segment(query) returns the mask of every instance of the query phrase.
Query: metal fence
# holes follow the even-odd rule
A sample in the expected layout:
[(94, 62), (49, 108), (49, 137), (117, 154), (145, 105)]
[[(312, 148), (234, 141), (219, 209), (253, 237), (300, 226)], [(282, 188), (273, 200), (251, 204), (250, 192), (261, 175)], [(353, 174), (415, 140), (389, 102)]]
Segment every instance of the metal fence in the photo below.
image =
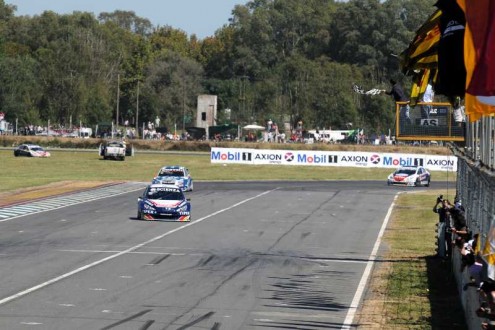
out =
[[(467, 124), (465, 145), (461, 144), (453, 145), (452, 149), (458, 159), (456, 191), (466, 210), (466, 218), (469, 229), (475, 234), (479, 234), (478, 244), (482, 251), (490, 237), (490, 227), (495, 221), (495, 172), (494, 168), (495, 158), (494, 150), (495, 146), (495, 120), (493, 116), (483, 118), (476, 122)], [(478, 292), (465, 289), (464, 284), (469, 282), (469, 277), (465, 273), (453, 272), (456, 276), (462, 303), (464, 307), (466, 319), (469, 329), (479, 329), (481, 320), (475, 313), (480, 304)], [(454, 270), (458, 269), (461, 259), (459, 255), (454, 255)]]
[(495, 153), (494, 148), (495, 136), (495, 117), (493, 116), (483, 117), (478, 121), (466, 126), (466, 148), (465, 152), (468, 157), (476, 161), (481, 162), (481, 165), (490, 169), (493, 171), (495, 164)]
[(464, 202), (466, 208), (469, 225), (472, 230), (480, 233), (483, 237), (482, 241), (483, 245), (492, 220), (492, 218), (495, 214), (495, 155), (494, 151), (495, 145), (495, 118), (492, 116), (482, 118), (478, 122), (468, 123), (466, 127), (466, 137), (465, 146), (455, 146), (453, 149), (454, 153), (458, 158), (457, 188), (459, 196)]
[(453, 109), (450, 103), (446, 103), (434, 102), (430, 103), (418, 102), (416, 105), (412, 106), (405, 102), (398, 102), (396, 105), (396, 140), (403, 140), (426, 141), (448, 141), (463, 142), (465, 139), (464, 135), (465, 129), (465, 122), (455, 122), (453, 114)]

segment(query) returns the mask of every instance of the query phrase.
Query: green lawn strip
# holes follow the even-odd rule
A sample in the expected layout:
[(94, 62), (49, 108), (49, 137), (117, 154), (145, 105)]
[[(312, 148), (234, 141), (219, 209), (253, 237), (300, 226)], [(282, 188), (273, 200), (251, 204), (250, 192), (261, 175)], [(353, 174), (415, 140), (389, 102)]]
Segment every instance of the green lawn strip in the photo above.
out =
[(401, 194), (393, 211), (391, 220), (384, 236), (384, 241), (390, 247), (383, 259), (390, 262), (390, 270), (386, 279), (386, 301), (385, 305), (386, 323), (390, 328), (415, 329), (464, 329), (465, 325), (462, 308), (460, 304), (450, 262), (436, 258), (436, 235), (435, 230), (438, 217), (432, 210), (436, 197), (441, 193), (447, 198), (453, 199), (455, 191), (430, 190), (415, 193)]
[[(212, 164), (208, 154), (152, 153), (138, 153), (133, 157), (128, 157), (123, 161), (102, 160), (97, 151), (91, 152), (72, 152), (52, 149), (52, 157), (43, 159), (20, 157), (14, 157), (11, 150), (0, 150), (0, 165), (3, 175), (0, 192), (10, 191), (21, 188), (38, 186), (60, 181), (97, 181), (101, 180), (128, 181), (139, 181), (148, 182), (155, 176), (161, 166), (168, 165), (182, 165), (189, 168), (195, 181), (208, 180), (243, 181), (250, 180), (381, 180), (385, 182), (392, 169), (380, 168), (366, 168), (307, 166), (246, 165)], [(432, 187), (435, 181), (454, 181), (456, 176), (452, 173), (442, 172), (432, 172)]]

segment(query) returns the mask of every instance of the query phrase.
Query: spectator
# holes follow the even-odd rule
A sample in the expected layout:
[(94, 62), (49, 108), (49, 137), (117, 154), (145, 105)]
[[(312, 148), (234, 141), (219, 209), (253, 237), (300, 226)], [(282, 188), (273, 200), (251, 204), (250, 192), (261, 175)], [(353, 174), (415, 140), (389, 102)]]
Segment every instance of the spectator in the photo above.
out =
[(461, 101), (460, 97), (456, 97), (453, 106), (453, 113), (454, 121), (458, 127), (462, 127), (466, 120), (465, 112), (465, 108)]
[(495, 290), (495, 283), (491, 280), (487, 280), (482, 282), (481, 282), (479, 287), (480, 297), (482, 301), (480, 307), (476, 311), (477, 316), (488, 319), (490, 321), (482, 323), (482, 329), (495, 329), (495, 306), (494, 302)]
[[(434, 93), (432, 85), (429, 82), (428, 84), (422, 98), (422, 102), (429, 103), (433, 102), (434, 98)], [(421, 106), (421, 118), (424, 119), (428, 119), (431, 111), (431, 104), (425, 104)]]
[[(391, 82), (392, 87), (390, 91), (385, 91), (386, 94), (391, 95), (396, 103), (397, 105), (397, 102), (409, 102), (400, 84), (393, 79), (390, 79), (390, 84)], [(407, 124), (411, 124), (410, 113), (410, 108), (409, 103), (408, 103), (404, 105), (400, 105), (400, 121), (402, 122), (406, 122)]]
[(448, 201), (443, 199), (443, 194), (437, 197), (435, 205), (433, 208), (433, 212), (437, 213), (439, 215), (437, 231), (437, 246), (438, 244), (437, 256), (443, 258), (447, 256), (450, 244), (450, 235), (447, 230), (450, 228), (448, 210)]
[(452, 217), (453, 223), (452, 232), (463, 238), (466, 241), (471, 239), (469, 231), (467, 227), (467, 221), (466, 223), (465, 213), (458, 207), (451, 207), (449, 211)]

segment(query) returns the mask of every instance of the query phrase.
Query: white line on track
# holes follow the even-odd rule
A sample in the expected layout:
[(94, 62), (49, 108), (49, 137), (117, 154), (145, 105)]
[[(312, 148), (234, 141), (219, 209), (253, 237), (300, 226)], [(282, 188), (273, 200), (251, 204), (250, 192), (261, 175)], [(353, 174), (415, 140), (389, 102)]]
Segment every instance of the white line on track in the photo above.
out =
[(236, 207), (270, 193), (278, 189), (276, 188), (259, 194), (241, 201), (226, 208), (217, 211), (192, 222), (186, 224), (136, 245), (127, 249), (104, 258), (71, 271), (27, 289), (10, 296), (4, 298), (0, 300), (0, 305), (3, 305), (11, 301), (24, 296), (67, 278), (108, 261), (112, 260), (118, 257), (132, 252), (144, 246), (154, 242), (181, 230), (197, 224), (214, 216), (230, 210)]
[[(58, 250), (56, 251), (64, 252), (85, 253), (119, 253), (123, 251), (113, 250)], [(157, 255), (164, 255), (181, 256), (185, 256), (186, 254), (186, 253), (176, 253), (158, 252), (135, 251), (131, 252), (127, 252), (130, 254), (136, 254)], [(198, 253), (196, 254), (188, 254), (186, 255), (204, 255), (207, 253)]]
[(400, 193), (396, 194), (392, 203), (388, 210), (381, 227), (380, 231), (376, 240), (372, 251), (369, 258), (364, 272), (360, 281), (357, 289), (350, 306), (343, 324), (341, 330), (346, 330), (351, 329), (352, 323), (354, 319), (356, 312), (362, 297), (370, 275), (372, 268), (377, 257), (378, 250), (381, 244), (382, 237), (390, 219), (391, 214), (394, 207), (397, 199)]

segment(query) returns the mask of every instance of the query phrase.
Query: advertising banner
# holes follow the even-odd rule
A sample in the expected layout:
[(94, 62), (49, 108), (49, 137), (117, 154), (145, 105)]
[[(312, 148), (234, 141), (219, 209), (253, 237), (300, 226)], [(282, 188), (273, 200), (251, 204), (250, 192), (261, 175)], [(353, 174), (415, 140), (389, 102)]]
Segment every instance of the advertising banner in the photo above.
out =
[(422, 166), (431, 171), (457, 171), (457, 156), (451, 156), (432, 155), (418, 154), (387, 153), (371, 152), (346, 152), (342, 151), (282, 150), (256, 149), (226, 148), (211, 148), (211, 163), (232, 164), (263, 165), (288, 165), (311, 166), (365, 167), (372, 168), (396, 168), (400, 166)]

